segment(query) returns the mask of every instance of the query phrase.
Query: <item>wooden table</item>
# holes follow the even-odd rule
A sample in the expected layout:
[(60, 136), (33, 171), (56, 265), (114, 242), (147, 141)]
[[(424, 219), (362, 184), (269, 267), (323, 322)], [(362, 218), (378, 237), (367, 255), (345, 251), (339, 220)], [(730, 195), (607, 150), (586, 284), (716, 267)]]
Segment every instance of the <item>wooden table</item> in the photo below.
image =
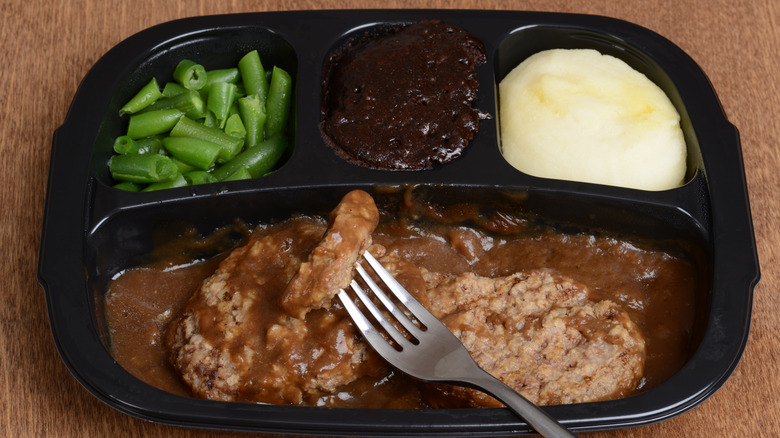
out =
[(626, 0), (587, 2), (570, 0), (511, 2), (464, 0), (371, 1), (363, 3), (351, 0), (188, 1), (148, 0), (128, 2), (99, 0), (0, 0), (0, 154), (3, 170), (0, 174), (0, 236), (0, 294), (0, 436), (179, 436), (196, 437), (221, 435), (213, 432), (186, 430), (139, 421), (105, 406), (79, 386), (58, 357), (49, 328), (43, 292), (36, 280), (37, 260), (52, 133), (62, 123), (78, 85), (88, 70), (105, 52), (125, 38), (152, 25), (182, 17), (267, 10), (329, 8), (479, 8), (535, 10), (599, 14), (634, 22), (664, 35), (690, 54), (709, 76), (729, 118), (740, 130), (763, 279), (756, 289), (751, 334), (743, 360), (725, 386), (703, 404), (682, 416), (654, 425), (629, 430), (598, 433), (592, 436), (664, 436), (668, 437), (713, 436), (780, 436), (780, 394), (777, 374), (778, 346), (777, 328), (780, 324), (780, 263), (775, 245), (780, 246), (780, 200), (776, 194), (780, 184), (780, 88), (780, 2), (769, 0), (716, 1), (672, 0), (641, 2)]

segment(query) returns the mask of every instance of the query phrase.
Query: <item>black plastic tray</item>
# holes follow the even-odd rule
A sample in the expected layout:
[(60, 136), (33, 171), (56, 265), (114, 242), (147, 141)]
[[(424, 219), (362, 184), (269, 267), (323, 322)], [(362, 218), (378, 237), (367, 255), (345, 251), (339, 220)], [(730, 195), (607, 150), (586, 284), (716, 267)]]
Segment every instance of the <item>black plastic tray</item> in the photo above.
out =
[[(132, 265), (153, 246), (152, 235), (155, 224), (169, 220), (188, 220), (205, 234), (240, 217), (250, 222), (285, 217), (292, 212), (326, 212), (350, 188), (405, 184), (426, 184), (442, 193), (441, 199), (483, 198), (513, 192), (527, 193), (518, 208), (530, 209), (551, 220), (659, 238), (684, 239), (703, 252), (701, 274), (707, 289), (696, 310), (703, 322), (699, 347), (689, 362), (671, 379), (641, 394), (615, 401), (546, 407), (557, 418), (579, 432), (655, 423), (685, 412), (705, 400), (725, 382), (738, 363), (748, 338), (753, 289), (760, 278), (738, 133), (726, 119), (710, 83), (695, 62), (667, 39), (638, 26), (605, 17), (510, 11), (415, 10), (264, 12), (260, 13), (190, 18), (158, 25), (128, 38), (104, 55), (84, 78), (63, 125), (54, 134), (39, 263), (39, 280), (45, 290), (52, 331), (63, 361), (82, 385), (96, 397), (120, 411), (154, 422), (192, 427), (321, 435), (501, 435), (531, 431), (525, 423), (506, 409), (378, 410), (315, 408), (217, 402), (176, 396), (156, 389), (136, 379), (110, 357), (102, 304), (105, 286), (114, 274)], [(652, 192), (532, 177), (510, 167), (500, 155), (496, 112), (496, 83), (526, 56), (549, 48), (593, 48), (622, 59), (657, 83), (670, 97), (680, 114), (689, 154), (687, 184), (672, 190)], [(476, 69), (480, 86), (474, 106), (494, 116), (481, 122), (478, 133), (460, 158), (431, 170), (412, 172), (371, 170), (347, 163), (326, 146), (319, 131), (321, 70), (325, 56), (343, 42), (373, 26), (412, 22), (435, 18), (463, 28), (485, 43), (489, 62)], [(295, 80), (295, 114), (290, 131), (295, 148), (278, 171), (264, 178), (139, 194), (113, 190), (106, 165), (113, 139), (127, 123), (118, 117), (118, 108), (153, 75), (164, 81), (180, 58), (197, 59), (210, 69), (235, 64), (242, 53), (258, 48), (264, 61), (287, 68)]]

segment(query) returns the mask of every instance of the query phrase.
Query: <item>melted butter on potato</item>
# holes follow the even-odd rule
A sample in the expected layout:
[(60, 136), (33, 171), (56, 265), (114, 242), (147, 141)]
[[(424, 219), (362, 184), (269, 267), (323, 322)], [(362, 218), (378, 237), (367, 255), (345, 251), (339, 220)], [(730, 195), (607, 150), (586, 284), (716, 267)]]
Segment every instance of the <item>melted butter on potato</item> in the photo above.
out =
[(527, 59), (510, 72), (499, 84), (501, 141), (503, 156), (514, 168), (534, 176), (594, 183), (648, 190), (664, 190), (680, 186), (684, 181), (686, 170), (686, 148), (680, 124), (680, 116), (665, 93), (645, 76), (617, 58), (588, 49), (555, 49), (537, 53)]

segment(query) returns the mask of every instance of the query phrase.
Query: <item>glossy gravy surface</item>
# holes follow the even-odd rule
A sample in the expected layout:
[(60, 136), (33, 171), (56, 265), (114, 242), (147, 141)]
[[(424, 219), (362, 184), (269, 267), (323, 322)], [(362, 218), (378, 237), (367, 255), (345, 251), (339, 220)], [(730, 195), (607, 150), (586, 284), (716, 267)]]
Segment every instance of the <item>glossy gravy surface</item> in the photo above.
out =
[[(588, 286), (593, 300), (609, 299), (624, 307), (646, 338), (647, 352), (644, 378), (635, 392), (646, 390), (665, 380), (680, 368), (690, 356), (695, 317), (697, 275), (694, 266), (687, 260), (665, 252), (642, 247), (625, 240), (590, 234), (563, 234), (551, 231), (529, 233), (521, 225), (511, 232), (491, 233), (470, 227), (404, 219), (383, 220), (373, 235), (374, 241), (419, 266), (441, 273), (460, 273), (470, 271), (482, 276), (497, 277), (528, 269), (549, 268)], [(140, 379), (160, 389), (183, 395), (191, 394), (169, 364), (165, 335), (168, 326), (203, 280), (213, 272), (222, 256), (204, 260), (189, 260), (187, 248), (192, 246), (185, 238), (167, 246), (159, 261), (124, 272), (111, 283), (106, 298), (106, 313), (113, 355), (123, 367)], [(332, 395), (309, 401), (305, 404), (328, 406), (394, 408), (461, 407), (460, 401), (447, 397), (447, 391), (433, 391), (439, 395), (432, 398), (430, 387), (389, 369), (377, 375), (361, 378)], [(320, 223), (322, 218), (296, 218)], [(424, 401), (421, 392), (429, 394)]]

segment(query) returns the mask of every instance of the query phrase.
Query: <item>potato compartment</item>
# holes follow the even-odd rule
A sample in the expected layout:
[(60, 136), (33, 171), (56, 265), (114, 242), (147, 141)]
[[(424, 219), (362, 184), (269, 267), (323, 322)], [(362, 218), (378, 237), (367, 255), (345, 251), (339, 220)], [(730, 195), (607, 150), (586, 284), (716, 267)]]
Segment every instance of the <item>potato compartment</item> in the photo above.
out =
[(691, 183), (704, 168), (699, 141), (687, 111), (687, 107), (675, 83), (665, 69), (651, 56), (629, 42), (607, 32), (580, 27), (554, 26), (540, 24), (514, 29), (498, 44), (494, 59), (496, 108), (499, 149), (501, 143), (499, 107), (500, 98), (497, 86), (508, 73), (530, 56), (542, 51), (554, 49), (593, 49), (605, 55), (610, 55), (623, 61), (635, 70), (643, 74), (665, 92), (680, 115), (680, 125), (684, 136), (687, 152), (687, 169), (683, 184)]

